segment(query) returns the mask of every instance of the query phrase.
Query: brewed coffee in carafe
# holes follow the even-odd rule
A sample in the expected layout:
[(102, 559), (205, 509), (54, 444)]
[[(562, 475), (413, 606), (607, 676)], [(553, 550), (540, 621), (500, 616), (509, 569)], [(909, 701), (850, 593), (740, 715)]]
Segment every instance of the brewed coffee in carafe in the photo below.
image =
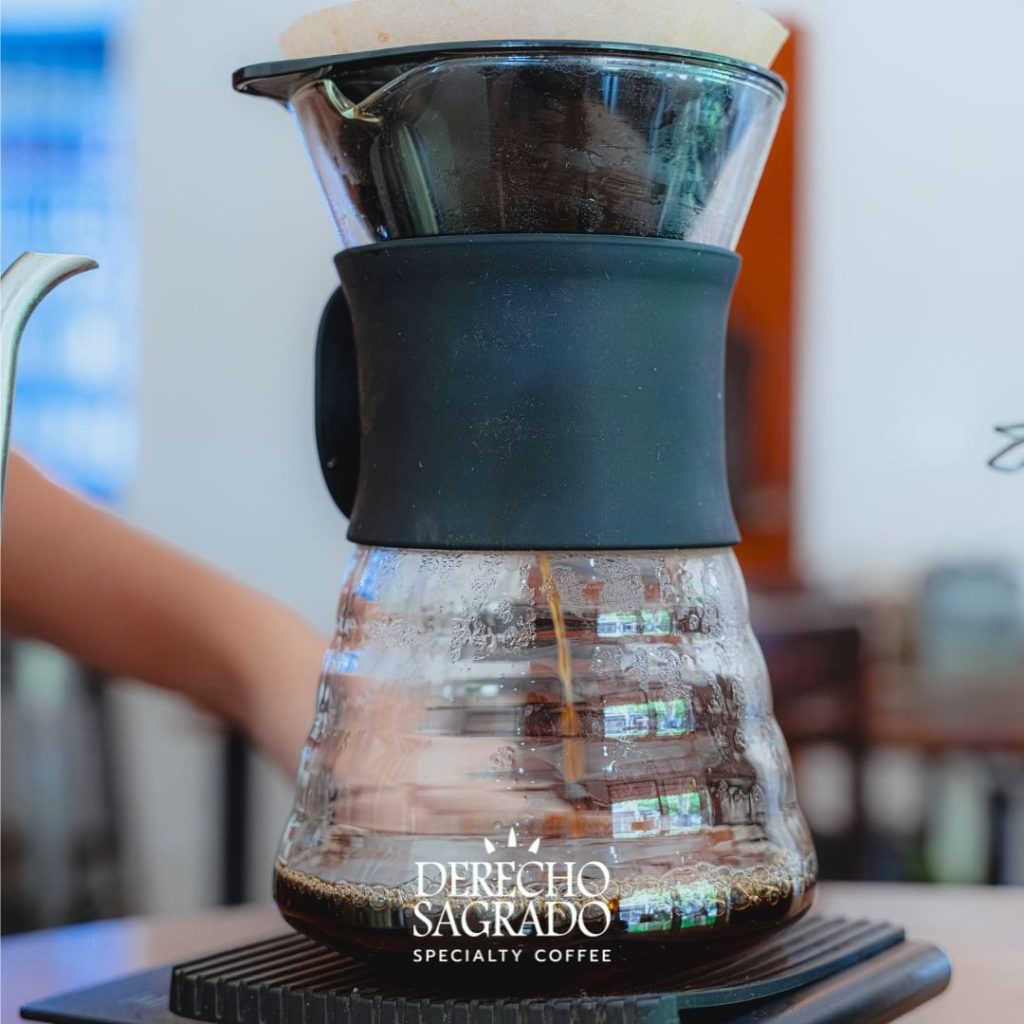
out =
[(733, 253), (784, 103), (783, 83), (763, 68), (701, 53), (608, 43), (457, 43), (259, 66), (237, 73), (236, 88), (283, 101), (294, 113), (346, 248), (336, 260), (342, 284), (323, 317), (317, 356), (317, 438), (325, 479), (357, 545), (341, 591), (337, 626), (275, 871), (274, 898), (293, 926), (338, 948), (394, 952), (404, 964), (460, 962), (477, 951), (521, 950), (517, 963), (566, 962), (572, 949), (652, 978), (724, 956), (805, 912), (812, 899), (816, 866), (732, 547), (738, 539), (725, 480), (722, 395), (725, 324), (738, 261)]

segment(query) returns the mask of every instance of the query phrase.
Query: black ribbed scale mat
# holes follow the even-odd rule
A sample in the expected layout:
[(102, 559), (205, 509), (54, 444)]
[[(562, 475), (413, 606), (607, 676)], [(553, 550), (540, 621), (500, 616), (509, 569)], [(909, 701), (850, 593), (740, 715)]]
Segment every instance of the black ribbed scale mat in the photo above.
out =
[(472, 999), (449, 990), (437, 998), (411, 997), (409, 979), (396, 969), (385, 992), (372, 985), (367, 966), (329, 951), (294, 933), (180, 965), (156, 968), (83, 990), (55, 996), (22, 1008), (22, 1017), (51, 1024), (180, 1024), (184, 1018), (229, 1024), (698, 1024), (766, 1024), (879, 1024), (893, 1020), (943, 991), (949, 983), (950, 960), (936, 947), (904, 941), (902, 930), (886, 924), (811, 916), (727, 965), (702, 974), (699, 985), (691, 981), (661, 992), (560, 998)]
[[(363, 962), (330, 951), (303, 936), (290, 935), (197, 960), (174, 968), (171, 987), (171, 1010), (182, 1016), (202, 1021), (250, 1024), (671, 1024), (699, 1009), (701, 1020), (733, 1020), (746, 1003), (765, 1007), (765, 1001), (846, 971), (898, 947), (908, 950), (931, 949), (905, 945), (902, 930), (889, 924), (813, 916), (773, 937), (725, 966), (703, 972), (699, 982), (664, 985), (661, 991), (618, 995), (583, 995), (552, 998), (459, 998), (453, 993), (409, 996), (409, 982), (396, 971), (388, 991)], [(938, 988), (916, 999), (914, 1005), (945, 986), (944, 978)], [(948, 961), (934, 950), (942, 960), (948, 978)], [(870, 1020), (867, 1015), (841, 1019)], [(774, 1019), (759, 1014), (754, 1020)]]

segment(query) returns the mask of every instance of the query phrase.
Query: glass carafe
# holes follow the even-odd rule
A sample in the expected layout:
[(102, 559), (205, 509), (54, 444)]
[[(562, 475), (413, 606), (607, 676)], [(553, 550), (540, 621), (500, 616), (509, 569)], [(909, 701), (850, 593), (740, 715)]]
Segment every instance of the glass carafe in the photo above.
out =
[[(517, 948), (543, 960), (545, 951), (588, 948), (660, 974), (726, 954), (806, 911), (816, 882), (814, 850), (798, 807), (785, 743), (774, 719), (765, 664), (750, 628), (743, 580), (729, 546), (666, 550), (458, 550), (357, 546), (341, 592), (337, 626), (276, 867), (275, 896), (284, 916), (301, 930), (338, 947), (411, 953), (416, 963), (437, 964), (442, 951)], [(597, 44), (486, 43), (259, 66), (238, 73), (236, 87), (280, 100), (294, 112), (345, 247), (447, 235), (547, 233), (647, 236), (733, 249), (754, 193), (784, 101), (783, 84), (767, 71), (712, 55)], [(652, 959), (652, 945), (669, 945), (681, 956)]]
[[(343, 589), (334, 644), (326, 660), (315, 724), (304, 754), (296, 804), (281, 845), (274, 890), (281, 909), (296, 926), (332, 943), (406, 949), (411, 937), (436, 934), (446, 902), (453, 904), (460, 943), (493, 926), (499, 900), (483, 891), (496, 874), (473, 865), (504, 861), (528, 863), (526, 878), (506, 887), (513, 926), (526, 914), (529, 892), (539, 892), (540, 926), (521, 937), (530, 944), (548, 924), (573, 942), (696, 940), (706, 952), (710, 935), (733, 947), (808, 908), (815, 870), (810, 840), (795, 800), (788, 755), (774, 717), (765, 665), (749, 624), (744, 586), (732, 551), (556, 553), (427, 551), (361, 548), (355, 552)], [(555, 865), (554, 891), (565, 900), (547, 917), (549, 863)], [(471, 877), (452, 894), (452, 866)]]

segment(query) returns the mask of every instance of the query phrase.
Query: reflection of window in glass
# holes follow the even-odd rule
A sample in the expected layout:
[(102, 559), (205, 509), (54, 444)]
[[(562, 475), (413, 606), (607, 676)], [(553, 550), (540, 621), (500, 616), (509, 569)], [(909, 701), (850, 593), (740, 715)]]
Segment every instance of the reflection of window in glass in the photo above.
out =
[(604, 726), (604, 737), (614, 739), (644, 738), (653, 736), (670, 738), (684, 735), (692, 729), (692, 717), (689, 704), (685, 699), (677, 698), (606, 706), (603, 710)]
[(661, 814), (659, 801), (656, 797), (625, 800), (612, 804), (612, 813), (613, 835), (616, 839), (647, 832), (656, 832), (660, 830)]
[(41, 22), (31, 5), (23, 7), (31, 21), (18, 22), (19, 11), (6, 10), (2, 34), (2, 262), (5, 267), (24, 250), (78, 252), (98, 259), (100, 271), (60, 287), (44, 302), (28, 326), (19, 358), (16, 405), (12, 426), (13, 443), (64, 481), (100, 499), (115, 500), (126, 489), (134, 471), (137, 445), (134, 400), (137, 347), (137, 284), (132, 179), (120, 69), (115, 57), (115, 33), (111, 24)]
[(630, 636), (643, 636), (660, 637), (672, 635), (672, 622), (669, 610), (642, 611), (638, 614), (623, 612), (600, 613), (597, 622), (597, 633), (599, 637), (608, 638)]
[(699, 793), (695, 791), (664, 794), (661, 798), (663, 818), (668, 832), (672, 834), (695, 830), (702, 824), (701, 802)]
[(690, 704), (685, 700), (680, 698), (669, 700), (653, 700), (650, 705), (655, 720), (655, 734), (660, 737), (671, 737), (684, 735), (692, 729), (692, 718)]
[(603, 613), (598, 616), (597, 625), (597, 636), (607, 638), (638, 635), (640, 629), (638, 616), (627, 613)]
[(346, 674), (353, 674), (357, 671), (361, 652), (357, 650), (338, 650), (332, 648), (326, 655), (323, 667), (324, 671), (337, 675)]
[(623, 898), (620, 902), (618, 914), (630, 932), (649, 932), (664, 931), (673, 927), (686, 928), (713, 924), (717, 917), (719, 905), (715, 886), (711, 882), (697, 882), (676, 886), (670, 890), (654, 889), (642, 891)]
[(359, 577), (355, 593), (357, 597), (370, 601), (378, 600), (383, 586), (394, 579), (401, 566), (401, 554), (392, 549), (372, 549), (368, 555), (368, 561)]
[(612, 828), (614, 838), (624, 838), (638, 834), (653, 833), (672, 835), (695, 831), (703, 825), (702, 802), (697, 789), (668, 793), (659, 793), (655, 796), (630, 798), (612, 802)]

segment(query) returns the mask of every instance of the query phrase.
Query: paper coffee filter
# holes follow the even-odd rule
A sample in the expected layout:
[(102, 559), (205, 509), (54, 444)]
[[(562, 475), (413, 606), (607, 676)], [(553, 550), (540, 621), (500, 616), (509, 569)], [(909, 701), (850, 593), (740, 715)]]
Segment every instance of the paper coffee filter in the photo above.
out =
[(475, 0), (352, 0), (304, 16), (281, 36), (281, 45), (286, 57), (301, 58), (434, 43), (508, 39), (563, 39), (645, 44), (704, 51), (770, 67), (789, 34), (773, 17), (738, 0)]

